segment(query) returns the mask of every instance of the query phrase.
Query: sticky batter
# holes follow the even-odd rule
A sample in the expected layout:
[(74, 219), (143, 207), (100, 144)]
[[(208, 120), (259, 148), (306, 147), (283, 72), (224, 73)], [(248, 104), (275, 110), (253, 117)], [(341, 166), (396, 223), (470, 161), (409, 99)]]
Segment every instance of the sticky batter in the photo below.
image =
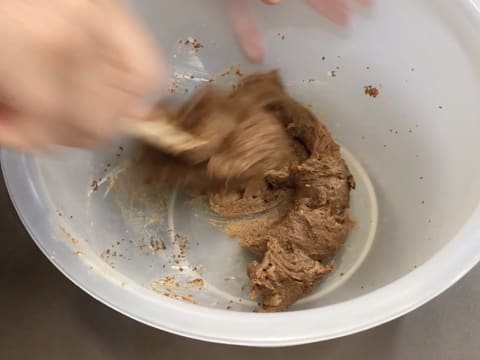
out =
[(198, 136), (209, 140), (209, 146), (202, 150), (205, 161), (194, 166), (177, 158), (156, 152), (152, 157), (156, 170), (155, 179), (164, 182), (180, 182), (188, 192), (194, 195), (207, 195), (212, 211), (227, 217), (250, 215), (280, 206), (275, 215), (259, 221), (255, 226), (240, 226), (228, 232), (240, 238), (242, 247), (259, 257), (248, 266), (247, 272), (252, 286), (251, 297), (259, 299), (263, 311), (283, 311), (311, 290), (316, 282), (334, 269), (333, 258), (343, 244), (351, 227), (348, 211), (351, 191), (355, 186), (354, 180), (340, 153), (339, 147), (329, 132), (308, 109), (291, 98), (285, 90), (276, 71), (264, 74), (255, 74), (245, 78), (238, 88), (228, 95), (210, 86), (172, 114), (178, 125)]

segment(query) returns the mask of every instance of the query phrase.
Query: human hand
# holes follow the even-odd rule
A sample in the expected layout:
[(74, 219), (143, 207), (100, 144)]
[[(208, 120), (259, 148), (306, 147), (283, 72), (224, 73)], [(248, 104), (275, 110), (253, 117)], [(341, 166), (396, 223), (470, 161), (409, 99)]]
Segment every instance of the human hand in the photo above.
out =
[(120, 130), (119, 118), (133, 116), (142, 109), (144, 97), (149, 94), (165, 75), (153, 44), (146, 33), (119, 0), (80, 1), (76, 0), (2, 0), (0, 4), (0, 42), (2, 46), (2, 55), (0, 59), (0, 145), (28, 150), (43, 148), (53, 143), (77, 146), (90, 146), (116, 135)]
[[(264, 56), (264, 47), (262, 35), (255, 22), (253, 12), (248, 0), (228, 0), (228, 13), (236, 36), (246, 55), (251, 59), (258, 62), (262, 61)], [(352, 1), (365, 6), (373, 4), (374, 0), (307, 0), (311, 7), (321, 15), (338, 24), (344, 25), (349, 22), (351, 14), (351, 5)], [(262, 0), (265, 4), (273, 5), (278, 3), (282, 0)]]

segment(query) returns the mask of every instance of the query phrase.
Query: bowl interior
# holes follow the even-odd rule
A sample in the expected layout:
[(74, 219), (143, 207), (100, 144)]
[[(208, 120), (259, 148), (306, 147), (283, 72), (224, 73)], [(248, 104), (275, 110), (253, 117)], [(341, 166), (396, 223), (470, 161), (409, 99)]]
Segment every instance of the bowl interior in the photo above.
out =
[[(287, 88), (292, 95), (312, 108), (325, 122), (344, 149), (344, 155), (360, 185), (353, 195), (352, 213), (358, 224), (338, 258), (338, 269), (307, 298), (291, 309), (317, 308), (357, 298), (393, 282), (420, 267), (451, 240), (469, 218), (479, 201), (479, 174), (475, 156), (480, 152), (480, 122), (479, 49), (476, 44), (474, 6), (456, 6), (447, 1), (382, 0), (371, 10), (360, 9), (350, 28), (338, 28), (321, 19), (301, 2), (286, 2), (272, 9), (258, 4), (259, 23), (266, 33), (267, 55), (264, 65), (249, 64), (238, 48), (224, 19), (220, 2), (178, 0), (174, 2), (131, 1), (162, 46), (172, 72), (172, 97), (178, 100), (188, 97), (195, 88), (212, 78), (228, 87), (238, 81), (237, 68), (243, 73), (279, 68)], [(127, 141), (97, 152), (66, 149), (47, 157), (6, 153), (4, 166), (16, 162), (23, 165), (7, 172), (12, 188), (15, 177), (26, 177), (37, 201), (43, 204), (45, 217), (48, 221), (51, 236), (36, 239), (49, 255), (66, 267), (73, 263), (86, 274), (84, 286), (92, 292), (98, 278), (106, 279), (134, 299), (146, 297), (160, 306), (165, 295), (211, 308), (252, 311), (256, 304), (249, 299), (245, 265), (250, 258), (210, 222), (208, 210), (198, 204), (194, 204), (179, 191), (169, 194), (162, 194), (145, 184), (139, 171), (134, 147)], [(30, 222), (28, 201), (16, 200), (25, 221)], [(375, 98), (365, 95), (364, 86), (375, 86), (381, 93)], [(204, 46), (198, 49), (184, 42), (195, 38)]]

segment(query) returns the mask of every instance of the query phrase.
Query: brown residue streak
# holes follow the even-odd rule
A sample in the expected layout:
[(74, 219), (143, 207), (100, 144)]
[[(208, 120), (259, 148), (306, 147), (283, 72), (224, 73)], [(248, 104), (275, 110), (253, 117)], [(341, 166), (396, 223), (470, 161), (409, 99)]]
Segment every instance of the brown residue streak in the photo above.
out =
[(179, 283), (175, 281), (175, 277), (166, 277), (164, 278), (152, 281), (151, 285), (151, 289), (154, 291), (172, 299), (186, 302), (195, 304), (194, 300), (193, 295), (189, 294), (179, 294), (175, 292), (181, 291)]
[(151, 282), (152, 287), (165, 286), (174, 286), (179, 287), (179, 285), (176, 281), (176, 279), (172, 276), (168, 276), (163, 278), (154, 280)]
[(197, 304), (196, 303), (194, 300), (193, 295), (190, 294), (186, 295), (178, 295), (166, 292), (164, 295), (170, 298), (180, 301), (182, 301), (193, 304)]
[(72, 236), (63, 226), (59, 226), (59, 230), (61, 231), (62, 235), (64, 235), (66, 239), (70, 241), (73, 245), (76, 245), (80, 242)]
[(366, 85), (368, 86), (364, 86), (364, 91), (365, 95), (367, 95), (371, 97), (375, 98), (380, 95), (380, 94), (379, 90), (375, 87), (371, 85)]
[(182, 301), (193, 304), (197, 303), (194, 300), (193, 295), (178, 295), (168, 290), (166, 292), (165, 290), (162, 294), (167, 297), (175, 300)]

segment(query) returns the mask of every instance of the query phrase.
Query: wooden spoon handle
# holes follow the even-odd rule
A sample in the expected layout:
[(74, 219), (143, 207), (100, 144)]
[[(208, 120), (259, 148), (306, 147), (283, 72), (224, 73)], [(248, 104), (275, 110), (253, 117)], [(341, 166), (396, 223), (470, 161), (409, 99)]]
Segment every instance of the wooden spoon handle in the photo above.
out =
[(136, 120), (128, 121), (124, 131), (128, 134), (173, 155), (177, 155), (200, 147), (206, 145), (206, 141), (196, 137), (195, 136), (172, 124), (166, 115), (160, 115), (150, 120)]

